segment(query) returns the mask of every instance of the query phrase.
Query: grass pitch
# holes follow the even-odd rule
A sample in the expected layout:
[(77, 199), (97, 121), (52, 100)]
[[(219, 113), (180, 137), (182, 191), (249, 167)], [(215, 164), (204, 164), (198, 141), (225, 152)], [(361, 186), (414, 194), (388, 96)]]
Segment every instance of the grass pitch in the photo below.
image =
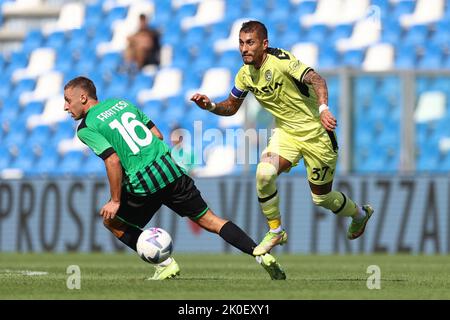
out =
[[(181, 268), (181, 275), (178, 279), (163, 281), (146, 281), (153, 273), (153, 267), (140, 260), (135, 254), (34, 254), (0, 253), (0, 299), (138, 299), (185, 300), (200, 299), (205, 300), (240, 299), (263, 300), (340, 299), (450, 299), (450, 256), (371, 255), (308, 256), (296, 255), (277, 255), (278, 260), (283, 266), (288, 277), (287, 281), (272, 281), (264, 270), (249, 256), (242, 254), (212, 254), (208, 255), (192, 254), (176, 254), (175, 257)], [(71, 289), (67, 288), (67, 280), (71, 273), (66, 273), (69, 265), (79, 265), (81, 276), (81, 289)], [(368, 289), (367, 280), (372, 274), (367, 272), (367, 268), (372, 265), (377, 265), (381, 272), (380, 289)]]

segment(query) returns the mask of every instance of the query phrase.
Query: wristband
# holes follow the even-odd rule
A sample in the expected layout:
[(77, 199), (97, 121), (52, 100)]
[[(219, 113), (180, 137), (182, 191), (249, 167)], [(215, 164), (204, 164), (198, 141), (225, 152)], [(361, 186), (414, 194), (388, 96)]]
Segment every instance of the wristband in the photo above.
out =
[(216, 103), (212, 102), (211, 103), (211, 108), (210, 106), (207, 110), (211, 112), (212, 111), (216, 108)]
[(330, 108), (325, 104), (323, 104), (319, 106), (319, 114), (321, 114), (324, 110), (328, 110)]

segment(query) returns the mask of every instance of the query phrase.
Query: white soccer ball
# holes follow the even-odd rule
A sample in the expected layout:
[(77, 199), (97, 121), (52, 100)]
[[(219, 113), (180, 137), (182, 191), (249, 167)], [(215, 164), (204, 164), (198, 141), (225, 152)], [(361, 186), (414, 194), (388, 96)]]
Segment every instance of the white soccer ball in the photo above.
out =
[(168, 232), (161, 228), (152, 227), (143, 231), (139, 237), (136, 246), (138, 255), (145, 261), (154, 264), (160, 263), (169, 258), (172, 253), (173, 248), (172, 239)]

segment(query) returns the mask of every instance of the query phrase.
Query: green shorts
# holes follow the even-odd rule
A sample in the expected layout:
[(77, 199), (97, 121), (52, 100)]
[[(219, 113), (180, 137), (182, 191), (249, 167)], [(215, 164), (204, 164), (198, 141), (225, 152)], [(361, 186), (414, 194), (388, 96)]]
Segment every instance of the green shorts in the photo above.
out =
[(303, 142), (300, 137), (287, 132), (280, 128), (275, 128), (268, 145), (262, 154), (268, 153), (268, 152), (277, 154), (292, 163), (292, 167), (296, 166), (302, 157), (307, 171), (308, 181), (314, 184), (319, 185), (327, 184), (333, 180), (338, 156), (338, 146), (336, 136), (334, 131), (324, 131), (321, 135)]

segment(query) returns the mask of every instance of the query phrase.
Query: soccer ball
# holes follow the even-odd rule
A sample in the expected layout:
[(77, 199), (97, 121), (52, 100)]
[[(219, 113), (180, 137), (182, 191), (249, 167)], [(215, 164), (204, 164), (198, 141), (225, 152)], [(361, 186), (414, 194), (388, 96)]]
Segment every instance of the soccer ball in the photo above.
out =
[(138, 255), (145, 261), (153, 264), (157, 264), (167, 259), (172, 253), (173, 247), (172, 243), (172, 239), (169, 233), (163, 229), (154, 227), (144, 230), (139, 237), (136, 246)]

